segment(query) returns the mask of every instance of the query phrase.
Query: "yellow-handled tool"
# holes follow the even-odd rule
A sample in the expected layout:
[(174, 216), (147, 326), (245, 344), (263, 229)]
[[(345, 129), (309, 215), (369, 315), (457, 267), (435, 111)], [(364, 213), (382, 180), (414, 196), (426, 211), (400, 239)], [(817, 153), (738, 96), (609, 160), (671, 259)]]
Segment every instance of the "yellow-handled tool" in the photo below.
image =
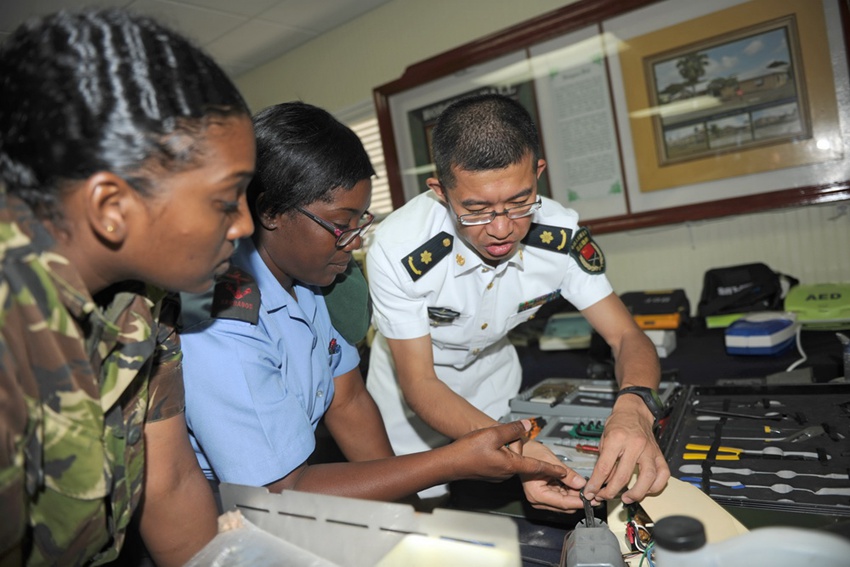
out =
[[(685, 453), (683, 457), (686, 460), (705, 460), (707, 457), (707, 452), (711, 449), (711, 445), (691, 444), (687, 444), (685, 449), (693, 451), (704, 451), (701, 453)], [(740, 460), (740, 454), (745, 451), (741, 449), (730, 447), (721, 446), (717, 448), (718, 454), (713, 458), (716, 460)]]
[[(786, 451), (774, 446), (769, 446), (759, 450), (746, 450), (738, 448), (725, 446), (719, 446), (717, 450), (714, 460), (739, 460), (742, 454), (749, 454), (767, 456), (774, 458), (784, 458), (808, 460), (818, 460), (822, 457), (816, 452), (798, 451)], [(703, 451), (699, 453), (685, 453), (682, 457), (686, 460), (705, 460), (711, 447), (710, 445), (694, 444), (686, 444), (686, 450), (697, 451)], [(827, 459), (831, 459), (830, 455), (827, 454), (823, 456)]]

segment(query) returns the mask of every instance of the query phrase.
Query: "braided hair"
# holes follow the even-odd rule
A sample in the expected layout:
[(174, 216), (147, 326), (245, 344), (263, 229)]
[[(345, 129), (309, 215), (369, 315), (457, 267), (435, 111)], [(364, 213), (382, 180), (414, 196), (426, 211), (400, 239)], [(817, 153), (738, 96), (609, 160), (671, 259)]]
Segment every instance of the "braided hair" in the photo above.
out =
[(125, 11), (88, 9), (81, 11), (63, 11), (22, 24), (0, 47), (0, 184), (26, 202), (41, 218), (62, 218), (57, 201), (65, 181), (85, 179), (98, 171), (111, 171), (123, 178), (144, 196), (155, 190), (154, 173), (158, 171), (179, 171), (192, 164), (198, 153), (196, 139), (211, 118), (242, 115), (251, 116), (245, 102), (223, 70), (208, 56), (183, 37), (151, 19)]

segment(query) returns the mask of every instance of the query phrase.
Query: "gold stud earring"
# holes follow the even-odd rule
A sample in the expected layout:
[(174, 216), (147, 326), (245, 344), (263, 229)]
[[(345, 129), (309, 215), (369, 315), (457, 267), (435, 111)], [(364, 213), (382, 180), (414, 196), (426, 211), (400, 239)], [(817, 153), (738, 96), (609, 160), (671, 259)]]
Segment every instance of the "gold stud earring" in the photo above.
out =
[(115, 231), (115, 227), (111, 225), (107, 225), (106, 230), (108, 231), (106, 232), (112, 233)]

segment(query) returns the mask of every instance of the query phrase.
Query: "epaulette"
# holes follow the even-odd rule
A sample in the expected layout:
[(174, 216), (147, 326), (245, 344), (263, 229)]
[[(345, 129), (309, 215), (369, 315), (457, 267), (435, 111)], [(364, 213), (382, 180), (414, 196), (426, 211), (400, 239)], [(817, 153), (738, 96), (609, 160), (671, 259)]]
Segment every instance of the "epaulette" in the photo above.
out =
[(448, 255), (452, 248), (453, 238), (449, 233), (443, 231), (427, 241), (427, 242), (404, 257), (401, 261), (403, 265), (411, 277), (415, 282), (432, 268), (441, 260)]
[(527, 245), (565, 254), (570, 254), (570, 249), (569, 245), (571, 238), (572, 230), (568, 228), (532, 223), (529, 232), (522, 242)]
[(582, 269), (586, 272), (592, 274), (599, 274), (604, 273), (606, 267), (605, 263), (605, 259), (600, 247), (593, 241), (590, 231), (585, 227), (581, 227), (576, 233), (570, 245), (570, 253)]
[(255, 280), (251, 274), (235, 266), (232, 267), (220, 278), (214, 289), (213, 300), (211, 310), (211, 317), (245, 321), (256, 325), (259, 319), (260, 299), (260, 291)]

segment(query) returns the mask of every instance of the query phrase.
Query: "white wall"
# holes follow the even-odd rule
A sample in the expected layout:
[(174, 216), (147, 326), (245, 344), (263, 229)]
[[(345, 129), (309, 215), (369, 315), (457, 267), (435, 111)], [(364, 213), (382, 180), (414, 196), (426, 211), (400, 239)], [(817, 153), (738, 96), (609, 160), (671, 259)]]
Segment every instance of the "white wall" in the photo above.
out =
[[(336, 112), (371, 99), (373, 88), (399, 78), (407, 66), (567, 4), (572, 1), (533, 0), (393, 0), (379, 8), (236, 80), (254, 111), (282, 101), (300, 99)], [(608, 274), (617, 292), (647, 289), (685, 288), (694, 310), (701, 291), (703, 273), (710, 268), (762, 261), (773, 269), (797, 277), (802, 283), (850, 282), (850, 204), (812, 206), (598, 236), (598, 240), (608, 260)]]
[(365, 100), (371, 100), (373, 88), (390, 82), (400, 77), (408, 66), (555, 9), (571, 4), (574, 0), (393, 0), (378, 8), (237, 79), (237, 84), (254, 112), (270, 105), (291, 100), (302, 100), (334, 112), (348, 108)]
[(795, 208), (610, 234), (595, 237), (607, 258), (609, 279), (617, 292), (684, 288), (694, 311), (699, 300), (705, 271), (710, 268), (757, 262), (763, 262), (775, 270), (798, 278), (803, 284), (818, 283), (850, 282), (850, 202)]

